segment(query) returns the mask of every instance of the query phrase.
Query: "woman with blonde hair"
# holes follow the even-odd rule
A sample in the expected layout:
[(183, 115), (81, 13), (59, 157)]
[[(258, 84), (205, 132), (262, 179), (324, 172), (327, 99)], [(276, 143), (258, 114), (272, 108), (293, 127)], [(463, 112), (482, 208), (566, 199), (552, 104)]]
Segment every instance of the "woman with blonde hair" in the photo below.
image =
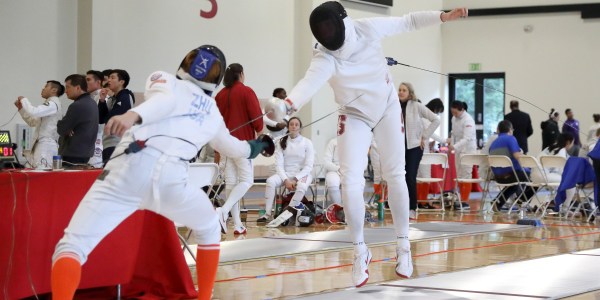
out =
[[(416, 180), (420, 162), (426, 147), (431, 136), (440, 124), (440, 121), (435, 114), (418, 100), (415, 94), (413, 86), (410, 83), (404, 82), (399, 85), (398, 94), (402, 111), (402, 115), (406, 129), (405, 140), (405, 161), (406, 179), (410, 201), (410, 205), (409, 219), (416, 219), (417, 199), (417, 184)], [(431, 122), (426, 128), (423, 123), (422, 119), (426, 119)]]

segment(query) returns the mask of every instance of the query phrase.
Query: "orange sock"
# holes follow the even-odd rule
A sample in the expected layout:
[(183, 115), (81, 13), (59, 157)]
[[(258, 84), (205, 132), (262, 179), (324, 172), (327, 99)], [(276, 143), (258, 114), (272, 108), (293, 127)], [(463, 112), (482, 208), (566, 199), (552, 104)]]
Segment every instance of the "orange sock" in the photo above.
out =
[(458, 184), (462, 202), (467, 202), (469, 199), (472, 187), (472, 184), (470, 183), (460, 183)]
[(76, 254), (68, 253), (59, 257), (53, 264), (51, 272), (51, 283), (52, 299), (57, 300), (68, 300), (72, 299), (80, 282), (81, 274), (81, 265)]
[(427, 199), (429, 192), (429, 183), (417, 183), (417, 199), (420, 200), (427, 200)]
[(196, 265), (198, 286), (198, 300), (207, 300), (211, 299), (218, 266), (219, 262), (220, 244), (212, 244), (208, 245), (197, 245)]

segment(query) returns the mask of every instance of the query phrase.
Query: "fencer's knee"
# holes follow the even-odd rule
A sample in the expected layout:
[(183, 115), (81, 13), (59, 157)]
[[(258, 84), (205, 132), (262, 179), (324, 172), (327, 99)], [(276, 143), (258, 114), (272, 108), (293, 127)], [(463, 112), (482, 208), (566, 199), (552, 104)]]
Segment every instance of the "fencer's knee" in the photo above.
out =
[(208, 225), (201, 229), (197, 229), (191, 228), (195, 234), (195, 238), (199, 245), (219, 244), (221, 239), (221, 229), (218, 220), (218, 216), (217, 218), (216, 214), (208, 220)]
[(266, 180), (266, 186), (269, 187), (276, 188), (278, 184), (277, 185), (278, 181), (277, 178), (275, 178), (272, 176)]
[(299, 182), (296, 185), (296, 190), (297, 192), (301, 192), (305, 193), (307, 190), (309, 186), (307, 183)]
[(55, 250), (52, 256), (52, 264), (58, 259), (65, 256), (68, 256), (76, 259), (83, 265), (87, 259), (87, 253), (80, 247), (75, 243), (70, 242), (66, 234), (59, 242), (56, 246)]

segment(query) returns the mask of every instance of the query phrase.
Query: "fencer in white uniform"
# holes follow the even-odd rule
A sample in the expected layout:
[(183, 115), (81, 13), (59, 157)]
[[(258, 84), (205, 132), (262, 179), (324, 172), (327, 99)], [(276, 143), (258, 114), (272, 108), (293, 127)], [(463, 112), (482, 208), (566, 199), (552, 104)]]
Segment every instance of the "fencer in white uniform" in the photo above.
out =
[(102, 173), (85, 196), (77, 209), (56, 248), (53, 258), (52, 283), (53, 294), (61, 292), (66, 281), (77, 273), (71, 270), (73, 264), (80, 266), (100, 241), (126, 218), (139, 209), (153, 211), (192, 229), (198, 242), (197, 266), (199, 289), (199, 299), (210, 299), (218, 262), (221, 227), (214, 209), (206, 194), (188, 182), (188, 161), (195, 156), (201, 147), (208, 143), (215, 149), (226, 156), (253, 158), (267, 146), (258, 140), (240, 141), (230, 135), (219, 112), (214, 99), (206, 94), (212, 92), (220, 82), (225, 69), (225, 57), (219, 49), (213, 46), (202, 46), (191, 51), (184, 59), (177, 73), (177, 78), (171, 74), (159, 71), (151, 74), (145, 84), (145, 102), (124, 114), (111, 118), (104, 129), (107, 134), (124, 135)]
[(339, 2), (328, 1), (313, 9), (309, 21), (313, 34), (319, 43), (315, 45), (314, 54), (310, 66), (303, 79), (292, 89), (286, 102), (291, 111), (297, 110), (309, 101), (327, 81), (333, 89), (336, 102), (342, 106), (338, 122), (338, 142), (344, 211), (354, 245), (353, 284), (359, 288), (369, 279), (368, 266), (372, 256), (365, 243), (363, 230), (365, 211), (363, 192), (365, 182), (363, 172), (367, 164), (367, 154), (373, 134), (381, 154), (382, 175), (388, 183), (389, 203), (393, 218), (396, 235), (398, 240), (397, 247), (398, 263), (395, 270), (399, 276), (408, 277), (412, 274), (412, 262), (408, 237), (408, 196), (405, 178), (404, 143), (404, 132), (399, 101), (381, 44), (383, 38), (466, 16), (466, 9), (456, 9), (449, 13), (437, 11), (412, 13), (402, 17), (375, 18), (352, 20)]
[(269, 220), (273, 201), (277, 188), (285, 185), (288, 191), (295, 191), (289, 205), (279, 216), (268, 224), (267, 227), (277, 227), (287, 220), (292, 216), (294, 211), (298, 212), (306, 208), (301, 202), (312, 181), (312, 171), (314, 160), (314, 148), (312, 142), (307, 138), (301, 135), (300, 132), (302, 125), (299, 118), (294, 117), (289, 120), (288, 127), (289, 135), (281, 139), (277, 144), (275, 152), (276, 166), (277, 173), (268, 178), (266, 183), (265, 198), (265, 212), (264, 221)]
[(340, 186), (341, 180), (339, 171), (340, 167), (337, 145), (337, 138), (334, 138), (329, 141), (325, 152), (324, 159), (324, 165), (327, 172), (325, 178), (325, 183), (327, 191), (328, 199), (333, 203), (341, 205), (341, 197)]
[(34, 107), (26, 97), (19, 97), (14, 104), (19, 108), (19, 112), (25, 122), (31, 127), (35, 127), (34, 140), (31, 153), (28, 159), (33, 168), (51, 168), (53, 156), (58, 154), (58, 143), (57, 122), (62, 118), (61, 105), (59, 98), (64, 92), (64, 86), (57, 81), (52, 80), (47, 82), (40, 94), (44, 100), (43, 104)]
[[(472, 166), (460, 165), (460, 159), (463, 154), (473, 154), (477, 152), (477, 142), (475, 124), (474, 120), (467, 111), (467, 107), (465, 103), (460, 101), (454, 101), (451, 105), (451, 112), (453, 116), (451, 120), (452, 127), (450, 139), (448, 139), (449, 149), (455, 153), (455, 163), (457, 175), (457, 178), (472, 178)], [(455, 209), (469, 210), (469, 204), (465, 202), (460, 203), (456, 201), (455, 205)]]

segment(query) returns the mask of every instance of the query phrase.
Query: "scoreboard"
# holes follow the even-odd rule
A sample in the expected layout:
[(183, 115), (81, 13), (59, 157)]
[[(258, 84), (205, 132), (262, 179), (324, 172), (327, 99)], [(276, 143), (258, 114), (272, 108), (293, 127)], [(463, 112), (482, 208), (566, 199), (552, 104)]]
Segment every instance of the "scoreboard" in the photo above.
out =
[(10, 136), (10, 132), (8, 131), (0, 131), (0, 160), (4, 160), (8, 159), (12, 160), (14, 158), (14, 154), (12, 146), (12, 142)]

